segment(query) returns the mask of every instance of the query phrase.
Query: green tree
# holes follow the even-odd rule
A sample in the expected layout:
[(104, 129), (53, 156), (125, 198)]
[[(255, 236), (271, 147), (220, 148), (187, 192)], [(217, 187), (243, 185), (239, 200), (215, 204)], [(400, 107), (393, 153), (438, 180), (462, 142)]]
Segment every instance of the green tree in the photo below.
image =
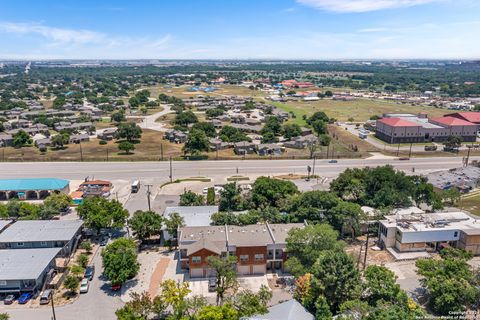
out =
[(288, 255), (289, 255), (286, 265), (293, 275), (298, 276), (302, 275), (310, 271), (317, 260), (324, 251), (332, 252), (337, 251), (342, 251), (345, 246), (343, 242), (337, 240), (338, 238), (338, 232), (334, 230), (329, 224), (317, 224), (315, 225), (309, 225), (302, 229), (292, 229), (288, 234), (286, 239)]
[(124, 209), (120, 202), (113, 200), (108, 200), (102, 197), (85, 198), (82, 204), (78, 206), (77, 212), (80, 218), (84, 220), (85, 226), (94, 229), (98, 232), (103, 228), (119, 227), (123, 227), (127, 218), (129, 215), (128, 211)]
[(173, 313), (173, 319), (180, 319), (184, 316), (187, 311), (188, 306), (186, 296), (192, 291), (190, 291), (188, 282), (177, 282), (171, 279), (166, 279), (161, 284), (161, 292), (160, 297), (167, 306), (171, 306)]
[(64, 281), (64, 285), (67, 290), (69, 290), (70, 294), (74, 294), (78, 288), (80, 283), (80, 281), (78, 277), (72, 275), (68, 275), (65, 279)]
[(208, 138), (204, 131), (198, 130), (192, 130), (189, 134), (183, 148), (185, 154), (191, 154), (193, 155), (198, 154), (204, 151), (206, 152), (209, 151), (210, 146)]
[(9, 314), (5, 313), (0, 313), (0, 320), (9, 320), (10, 318)]
[(283, 127), (283, 134), (284, 138), (289, 140), (294, 137), (300, 136), (302, 132), (301, 129), (301, 127), (297, 124), (285, 124)]
[(147, 320), (150, 314), (153, 310), (153, 304), (147, 291), (140, 294), (135, 292), (131, 292), (130, 295), (131, 300), (127, 302), (124, 307), (118, 309), (115, 313), (118, 320)]
[(125, 152), (125, 154), (131, 154), (131, 150), (132, 152), (135, 148), (134, 144), (128, 141), (121, 141), (118, 145), (118, 149)]
[(82, 266), (78, 265), (74, 265), (70, 267), (70, 272), (74, 275), (79, 278), (82, 278), (84, 274), (85, 270)]
[(257, 208), (261, 207), (274, 206), (279, 206), (288, 196), (296, 194), (299, 192), (297, 187), (293, 182), (266, 177), (259, 177), (253, 184), (251, 194), (251, 199), (253, 203)]
[(343, 251), (337, 250), (329, 250), (321, 252), (312, 269), (314, 277), (313, 288), (314, 293), (325, 297), (330, 307), (331, 311), (336, 313), (339, 309), (340, 305), (345, 302), (360, 297), (361, 289), (360, 275), (352, 258)]
[(280, 119), (275, 116), (270, 116), (266, 118), (266, 119), (264, 127), (262, 129), (262, 135), (264, 135), (264, 132), (272, 132), (275, 136), (280, 134), (282, 131), (282, 124)]
[(132, 229), (133, 233), (137, 239), (143, 241), (152, 237), (153, 236), (159, 236), (161, 233), (161, 229), (163, 220), (161, 216), (156, 213), (152, 211), (146, 211), (136, 210), (133, 215), (128, 221), (128, 226)]
[(371, 265), (366, 268), (364, 273), (365, 281), (364, 285), (368, 296), (368, 300), (371, 305), (376, 305), (378, 301), (382, 300), (393, 304), (397, 303), (406, 302), (407, 298), (406, 294), (401, 290), (399, 285), (396, 282), (397, 277), (393, 272), (384, 266)]
[(119, 123), (122, 122), (126, 121), (125, 113), (121, 111), (117, 112), (116, 112), (111, 115), (111, 121)]
[(196, 320), (235, 320), (239, 319), (238, 312), (230, 306), (226, 304), (221, 306), (213, 306), (211, 305), (203, 307), (194, 318)]
[(51, 142), (51, 146), (55, 149), (60, 149), (64, 148), (65, 145), (69, 143), (70, 135), (67, 133), (61, 133), (52, 137)]
[(72, 200), (70, 196), (66, 194), (62, 193), (52, 193), (51, 195), (46, 198), (45, 197), (44, 204), (45, 206), (49, 206), (53, 208), (54, 210), (59, 211), (67, 211), (70, 207)]
[(82, 268), (86, 268), (86, 267), (88, 264), (89, 260), (88, 256), (82, 253), (77, 256), (77, 262)]
[(83, 240), (80, 245), (80, 248), (84, 250), (89, 254), (92, 252), (92, 245), (91, 241), (87, 239), (88, 240)]
[(447, 189), (442, 191), (441, 196), (442, 200), (449, 205), (454, 206), (459, 202), (461, 198), (461, 194), (458, 188), (454, 187)]
[(262, 130), (262, 138), (261, 142), (265, 144), (270, 143), (274, 143), (278, 142), (278, 138), (276, 137), (274, 132), (270, 130)]
[(332, 319), (332, 313), (329, 306), (327, 299), (323, 295), (319, 295), (315, 303), (315, 319), (318, 320), (328, 320)]
[(232, 143), (244, 141), (251, 141), (251, 139), (244, 133), (238, 129), (227, 125), (220, 130), (219, 135), (220, 139), (225, 142), (232, 142)]
[(174, 119), (174, 124), (182, 126), (186, 126), (191, 123), (195, 123), (198, 122), (198, 119), (196, 115), (191, 111), (182, 111), (177, 114), (175, 120)]
[(215, 137), (216, 135), (216, 131), (214, 126), (213, 123), (209, 122), (197, 122), (199, 123), (195, 123), (192, 127), (192, 131), (195, 130), (203, 131), (207, 137)]
[(113, 284), (122, 284), (126, 281), (134, 277), (139, 272), (139, 264), (137, 260), (137, 245), (133, 239), (125, 238), (119, 238), (108, 244), (102, 252), (103, 267), (104, 267), (103, 273), (108, 280)]
[(32, 140), (30, 136), (23, 130), (19, 130), (19, 131), (13, 134), (12, 137), (13, 139), (12, 144), (15, 148), (19, 148), (23, 147), (32, 143)]
[(209, 187), (207, 191), (206, 204), (209, 205), (214, 205), (215, 203), (215, 192), (213, 187)]
[(329, 146), (331, 142), (332, 139), (331, 138), (328, 134), (320, 134), (318, 139), (321, 146)]
[(134, 123), (119, 123), (117, 127), (118, 129), (115, 134), (116, 139), (124, 139), (129, 142), (132, 143), (141, 139), (142, 131), (142, 130), (139, 126)]
[(240, 187), (234, 182), (232, 183), (228, 183), (224, 185), (223, 190), (220, 191), (219, 210), (222, 211), (238, 211), (243, 209), (243, 203), (244, 203)]
[(200, 206), (204, 205), (205, 201), (205, 199), (203, 195), (196, 194), (196, 193), (190, 190), (187, 191), (180, 195), (180, 199), (179, 204), (181, 206)]
[(249, 290), (243, 290), (239, 292), (234, 295), (231, 303), (233, 307), (238, 313), (239, 317), (251, 317), (255, 315), (268, 313), (267, 307), (268, 303), (272, 297), (272, 292), (264, 285), (262, 285), (257, 294)]
[(452, 135), (451, 136), (450, 135), (444, 143), (443, 143), (445, 147), (452, 149), (459, 149), (462, 143), (462, 138), (458, 136)]
[(177, 234), (178, 228), (185, 226), (185, 223), (183, 218), (179, 213), (176, 212), (170, 213), (169, 217), (165, 220), (165, 222), (166, 230), (173, 239), (177, 239)]
[(221, 257), (211, 256), (207, 257), (207, 262), (209, 266), (214, 272), (216, 278), (216, 282), (217, 286), (216, 291), (217, 295), (216, 300), (217, 305), (222, 305), (225, 297), (226, 292), (231, 289), (235, 290), (238, 286), (237, 275), (235, 268), (237, 261), (236, 256), (228, 255), (225, 257)]

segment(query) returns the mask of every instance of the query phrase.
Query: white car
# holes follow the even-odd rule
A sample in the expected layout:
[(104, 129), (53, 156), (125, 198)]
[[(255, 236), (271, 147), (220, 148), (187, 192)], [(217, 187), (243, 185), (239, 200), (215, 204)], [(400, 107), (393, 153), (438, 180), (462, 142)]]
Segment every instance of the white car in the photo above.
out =
[(80, 286), (80, 293), (87, 293), (89, 289), (89, 282), (87, 278), (83, 278), (85, 279), (82, 279)]

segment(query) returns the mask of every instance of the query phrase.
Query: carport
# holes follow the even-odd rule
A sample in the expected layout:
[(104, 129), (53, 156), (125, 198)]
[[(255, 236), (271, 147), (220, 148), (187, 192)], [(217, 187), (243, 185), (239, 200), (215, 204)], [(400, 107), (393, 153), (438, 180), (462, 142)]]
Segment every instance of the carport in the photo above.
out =
[(67, 180), (51, 178), (39, 178), (37, 179), (0, 179), (0, 200), (18, 199), (25, 200), (37, 200), (44, 199), (53, 193), (69, 193), (69, 181)]

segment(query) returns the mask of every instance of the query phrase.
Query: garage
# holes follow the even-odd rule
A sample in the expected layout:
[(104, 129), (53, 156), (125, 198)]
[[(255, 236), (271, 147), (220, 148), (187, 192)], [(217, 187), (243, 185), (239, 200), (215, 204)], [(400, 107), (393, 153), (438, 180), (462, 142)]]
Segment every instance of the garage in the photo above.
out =
[(204, 269), (202, 268), (191, 268), (190, 271), (190, 277), (193, 278), (200, 278), (204, 277)]
[(214, 269), (210, 268), (208, 268), (206, 273), (207, 275), (207, 277), (215, 277), (216, 275), (216, 273)]
[(266, 265), (254, 265), (253, 268), (253, 274), (258, 275), (264, 275), (266, 272)]
[(241, 275), (250, 275), (250, 266), (248, 265), (244, 266), (238, 266), (238, 274)]

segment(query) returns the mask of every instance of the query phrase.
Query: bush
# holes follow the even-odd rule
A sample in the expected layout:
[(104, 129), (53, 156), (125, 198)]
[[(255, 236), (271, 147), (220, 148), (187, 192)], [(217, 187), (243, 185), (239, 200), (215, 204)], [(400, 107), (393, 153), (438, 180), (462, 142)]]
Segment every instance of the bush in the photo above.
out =
[(105, 140), (100, 140), (99, 143), (101, 145), (106, 145), (108, 142)]
[(91, 253), (92, 251), (92, 244), (90, 240), (86, 240), (81, 243), (80, 248), (86, 251), (87, 253)]
[(80, 266), (84, 268), (88, 265), (88, 260), (89, 262), (88, 256), (84, 254), (80, 254), (77, 258), (77, 262)]
[(80, 282), (77, 276), (68, 275), (65, 279), (64, 284), (65, 288), (66, 288), (72, 293), (76, 292), (76, 291), (78, 288)]

